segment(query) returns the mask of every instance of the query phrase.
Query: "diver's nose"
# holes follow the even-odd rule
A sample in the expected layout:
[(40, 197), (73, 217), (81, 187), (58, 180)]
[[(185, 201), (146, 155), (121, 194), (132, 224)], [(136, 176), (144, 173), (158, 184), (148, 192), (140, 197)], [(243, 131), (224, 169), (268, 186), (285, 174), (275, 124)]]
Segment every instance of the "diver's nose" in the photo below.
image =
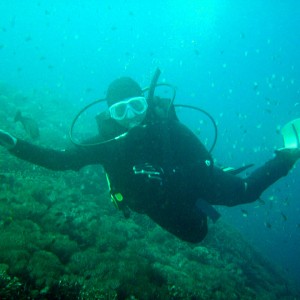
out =
[(135, 117), (135, 114), (129, 106), (126, 117), (129, 119), (131, 119)]

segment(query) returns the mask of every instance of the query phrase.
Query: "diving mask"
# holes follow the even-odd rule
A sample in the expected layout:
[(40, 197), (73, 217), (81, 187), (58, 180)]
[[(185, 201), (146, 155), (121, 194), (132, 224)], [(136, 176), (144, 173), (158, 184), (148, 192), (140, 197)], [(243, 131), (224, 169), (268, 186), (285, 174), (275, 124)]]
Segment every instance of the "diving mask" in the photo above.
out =
[(145, 97), (133, 97), (135, 98), (130, 98), (126, 100), (118, 102), (109, 107), (109, 111), (111, 118), (115, 120), (121, 125), (127, 128), (131, 128), (135, 126), (140, 124), (144, 119), (147, 111), (148, 105), (146, 100)]

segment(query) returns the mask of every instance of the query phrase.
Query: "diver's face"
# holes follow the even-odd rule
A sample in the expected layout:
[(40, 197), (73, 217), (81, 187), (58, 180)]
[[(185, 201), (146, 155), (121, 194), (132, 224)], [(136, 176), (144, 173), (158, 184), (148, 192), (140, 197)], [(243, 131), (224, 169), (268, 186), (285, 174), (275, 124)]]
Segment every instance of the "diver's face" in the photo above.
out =
[(115, 103), (109, 108), (110, 116), (115, 120), (122, 126), (128, 129), (132, 128), (142, 123), (146, 115), (147, 110), (148, 106), (146, 99), (143, 97), (134, 97)]

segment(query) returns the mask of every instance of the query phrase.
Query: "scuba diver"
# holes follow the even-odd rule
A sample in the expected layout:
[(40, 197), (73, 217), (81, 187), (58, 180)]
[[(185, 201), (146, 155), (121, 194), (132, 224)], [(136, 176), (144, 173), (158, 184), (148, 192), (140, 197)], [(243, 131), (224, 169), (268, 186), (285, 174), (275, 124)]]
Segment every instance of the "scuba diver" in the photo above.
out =
[(289, 123), (285, 128), (284, 138), (286, 147), (276, 151), (276, 156), (245, 178), (237, 176), (237, 172), (224, 170), (216, 166), (210, 153), (196, 136), (177, 118), (173, 101), (153, 95), (159, 74), (157, 70), (147, 91), (147, 97), (137, 82), (128, 77), (122, 77), (115, 80), (109, 85), (105, 99), (108, 108), (96, 117), (99, 133), (93, 137), (78, 144), (72, 137), (72, 130), (76, 117), (71, 128), (71, 139), (76, 145), (61, 151), (40, 147), (17, 138), (4, 131), (0, 131), (0, 144), (14, 156), (52, 170), (78, 170), (85, 166), (93, 164), (101, 164), (106, 171), (112, 202), (128, 217), (131, 210), (148, 215), (157, 224), (182, 240), (193, 243), (198, 243), (206, 236), (208, 229), (208, 217), (215, 221), (221, 216), (212, 205), (232, 206), (253, 202), (258, 199), (264, 190), (288, 173), (300, 156), (300, 147), (299, 140), (300, 124), (298, 119), (296, 123)]

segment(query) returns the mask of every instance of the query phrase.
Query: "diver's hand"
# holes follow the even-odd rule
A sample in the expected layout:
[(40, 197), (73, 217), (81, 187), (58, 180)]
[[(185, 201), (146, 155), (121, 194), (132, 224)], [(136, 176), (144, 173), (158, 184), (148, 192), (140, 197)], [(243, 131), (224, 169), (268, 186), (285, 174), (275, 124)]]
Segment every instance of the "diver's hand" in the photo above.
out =
[(293, 163), (295, 163), (299, 158), (300, 160), (300, 148), (282, 148), (275, 151), (277, 157), (281, 158), (282, 159), (287, 160)]
[(17, 139), (11, 135), (7, 132), (0, 129), (0, 146), (2, 146), (9, 150), (14, 148), (17, 142)]

